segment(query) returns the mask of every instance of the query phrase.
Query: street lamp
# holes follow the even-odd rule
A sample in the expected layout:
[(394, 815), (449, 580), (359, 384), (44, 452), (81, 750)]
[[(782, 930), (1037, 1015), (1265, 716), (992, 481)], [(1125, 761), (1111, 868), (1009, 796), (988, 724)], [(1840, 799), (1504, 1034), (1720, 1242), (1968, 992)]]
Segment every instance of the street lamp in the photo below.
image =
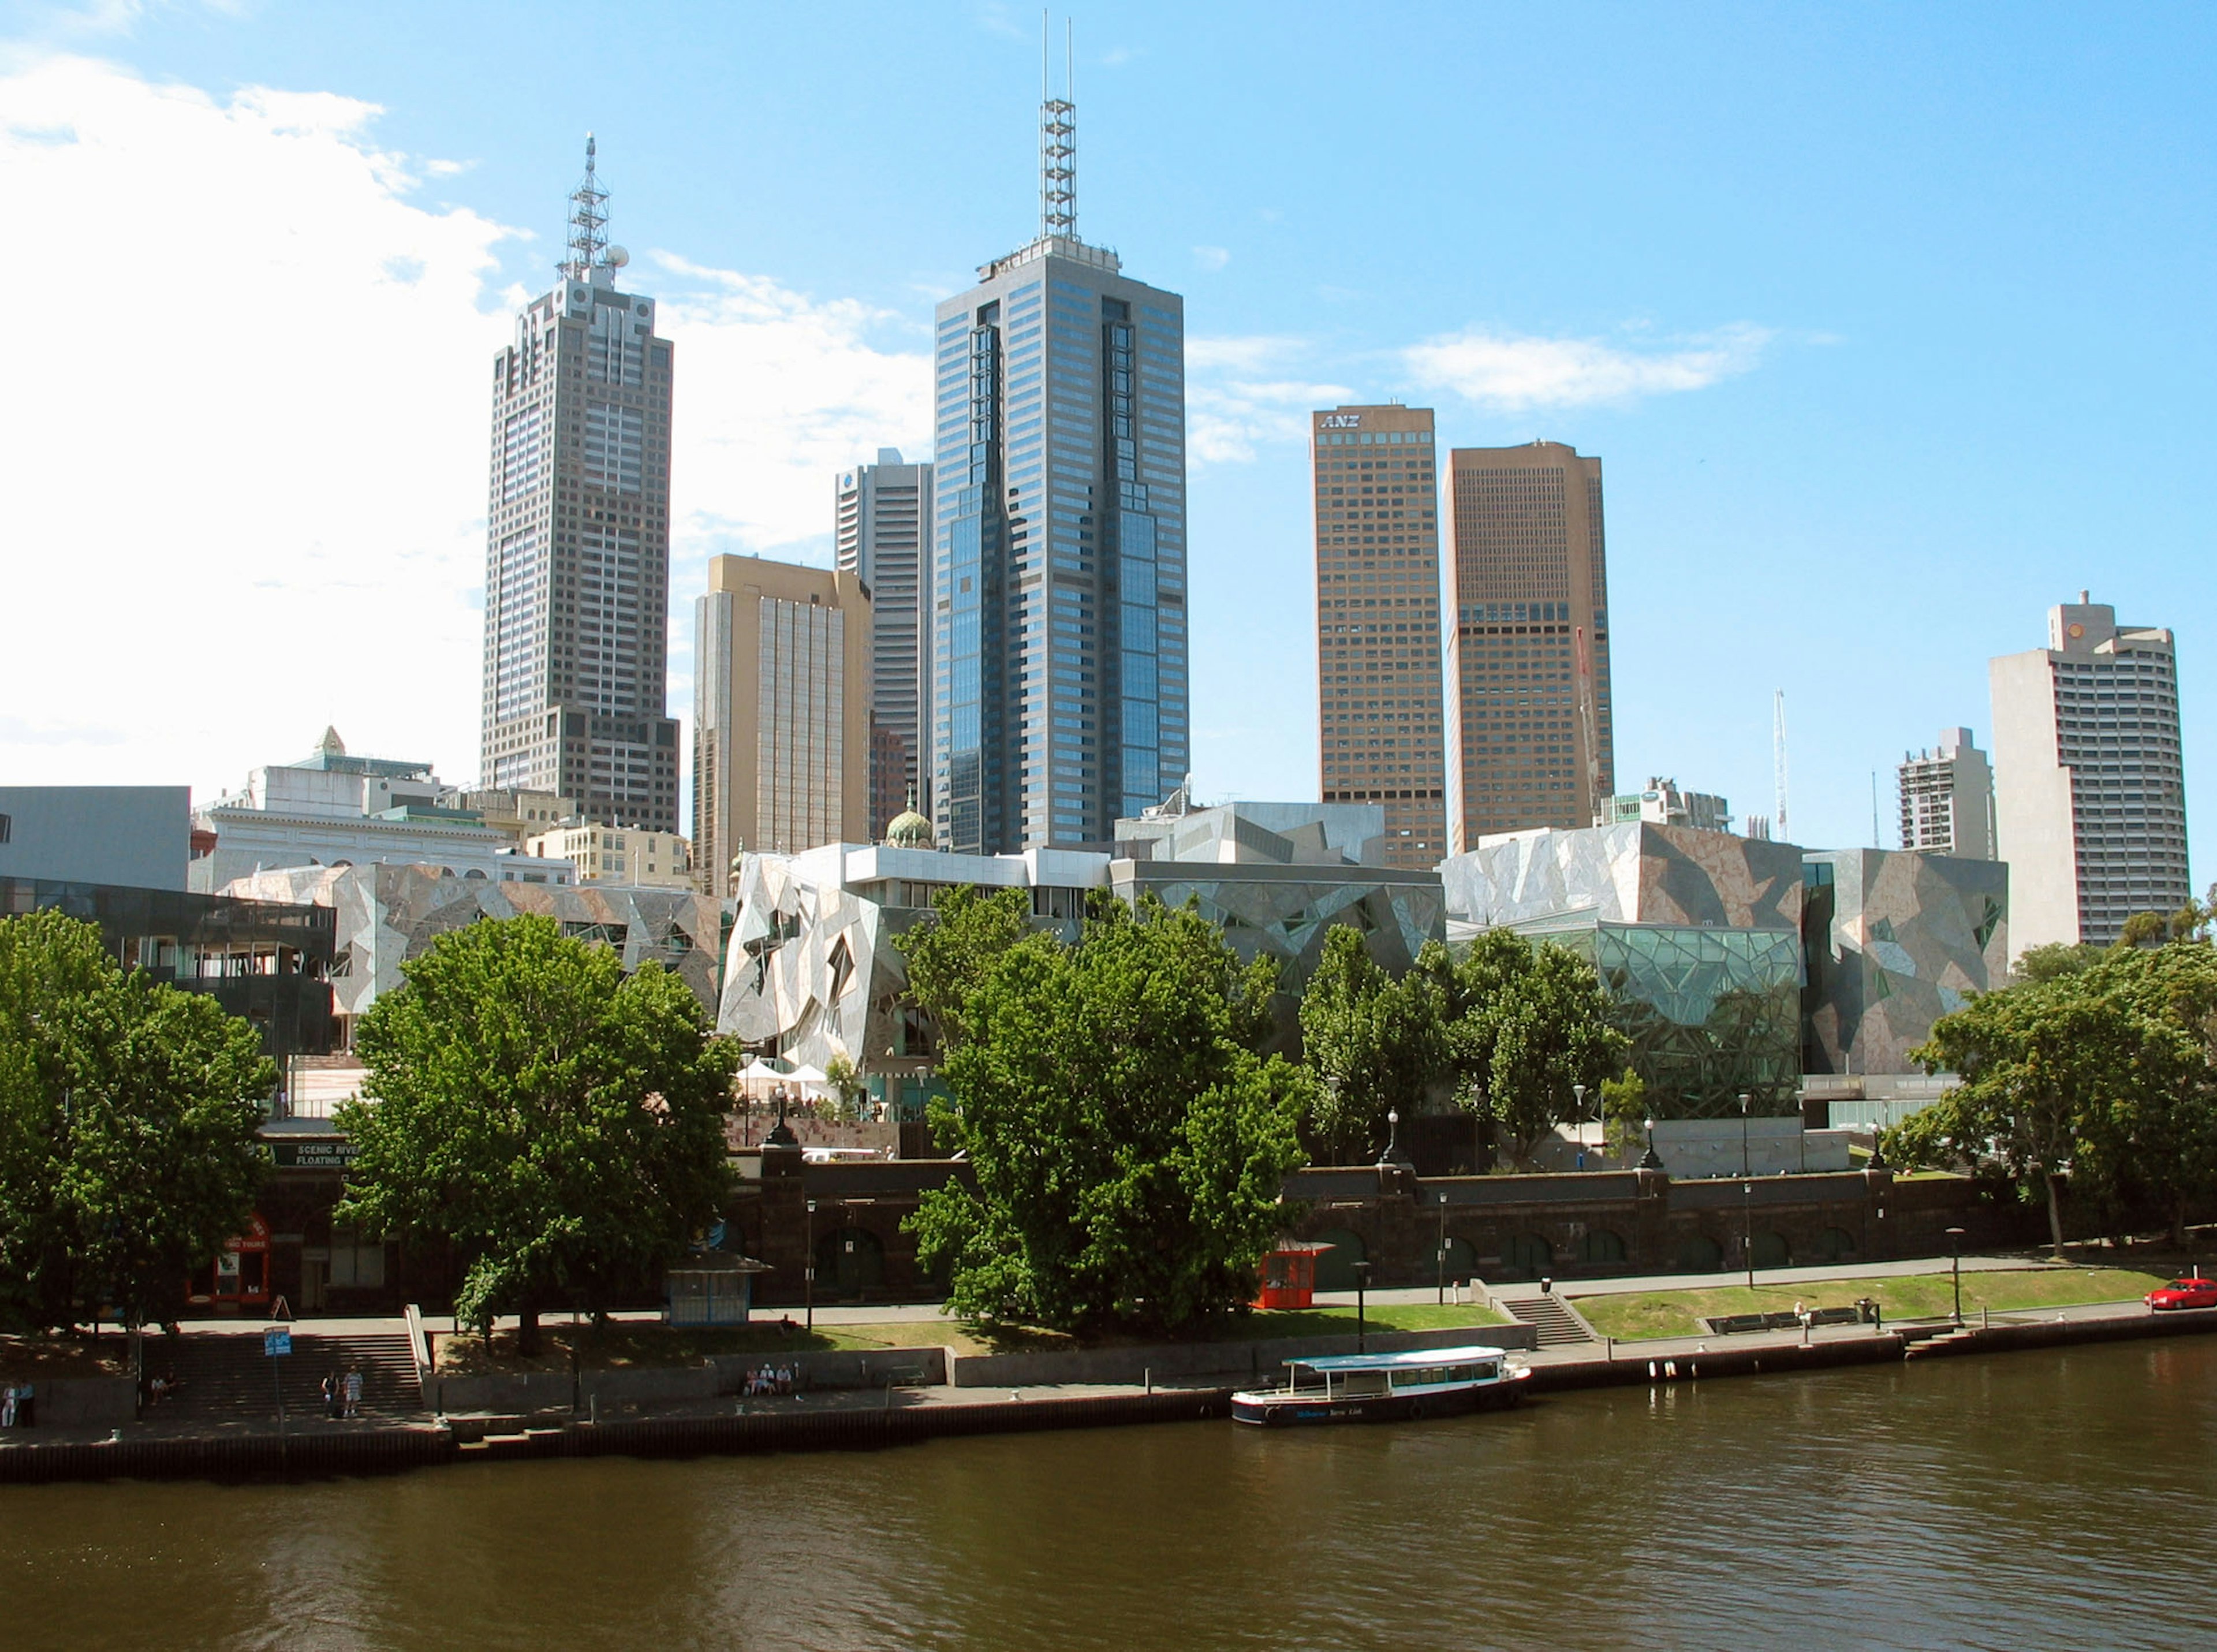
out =
[(813, 1284), (815, 1272), (815, 1255), (813, 1245), (813, 1219), (818, 1203), (811, 1197), (806, 1201), (806, 1251), (804, 1270), (806, 1299), (806, 1328), (812, 1336)]
[(1951, 1227), (1945, 1230), (1951, 1241), (1951, 1258), (1954, 1293), (1954, 1321), (1958, 1325), (1962, 1324), (1962, 1315), (1961, 1296), (1961, 1241), (1967, 1230), (1960, 1227)]
[(1396, 1162), (1394, 1156), (1398, 1141), (1398, 1110), (1389, 1110), (1387, 1116), (1389, 1125), (1389, 1140), (1378, 1161), (1378, 1166), (1383, 1167)]
[(1655, 1119), (1650, 1115), (1645, 1121), (1646, 1148), (1639, 1167), (1643, 1170), (1659, 1171), (1664, 1167), (1654, 1147)]
[(1358, 1301), (1358, 1352), (1365, 1352), (1365, 1342), (1367, 1328), (1366, 1300), (1367, 1280), (1372, 1265), (1368, 1260), (1356, 1260), (1350, 1265), (1350, 1270), (1356, 1276)]
[(1744, 1206), (1744, 1241), (1747, 1273), (1747, 1288), (1753, 1293), (1755, 1280), (1755, 1267), (1752, 1247), (1752, 1231), (1751, 1180), (1743, 1180)]
[(1572, 1085), (1574, 1104), (1574, 1126), (1577, 1133), (1578, 1167), (1582, 1171), (1584, 1166), (1584, 1101), (1586, 1087), (1583, 1083), (1575, 1082)]
[(1444, 1226), (1447, 1203), (1447, 1193), (1443, 1189), (1437, 1193), (1436, 1206), (1438, 1219), (1438, 1241), (1436, 1254), (1437, 1274), (1437, 1303), (1444, 1306), (1444, 1265), (1446, 1254)]
[(1748, 1092), (1741, 1092), (1738, 1098), (1743, 1120), (1743, 1178), (1750, 1175), (1749, 1142), (1749, 1113), (1751, 1098)]

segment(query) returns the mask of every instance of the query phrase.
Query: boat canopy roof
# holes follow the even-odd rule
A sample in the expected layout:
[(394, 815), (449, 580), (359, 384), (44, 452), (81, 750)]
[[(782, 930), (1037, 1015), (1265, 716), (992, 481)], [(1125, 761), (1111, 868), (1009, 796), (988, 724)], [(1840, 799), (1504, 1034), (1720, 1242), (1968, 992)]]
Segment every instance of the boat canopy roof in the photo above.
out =
[(1322, 1372), (1335, 1372), (1435, 1367), (1463, 1364), (1504, 1358), (1505, 1350), (1491, 1346), (1466, 1346), (1452, 1347), (1417, 1349), (1391, 1352), (1365, 1353), (1290, 1358), (1285, 1364)]

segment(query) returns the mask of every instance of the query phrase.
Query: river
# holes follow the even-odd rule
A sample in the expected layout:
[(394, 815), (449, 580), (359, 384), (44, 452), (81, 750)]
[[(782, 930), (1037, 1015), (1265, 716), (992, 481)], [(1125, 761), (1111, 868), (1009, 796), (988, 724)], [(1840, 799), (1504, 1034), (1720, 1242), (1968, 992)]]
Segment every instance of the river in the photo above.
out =
[(552, 1649), (1739, 1647), (2182, 1647), (2209, 1643), (2217, 1510), (2217, 1339), (2192, 1339), (1554, 1397), (1512, 1414), (1405, 1426), (1276, 1433), (1209, 1423), (945, 1441), (883, 1452), (659, 1463), (612, 1459), (466, 1465), (389, 1478), (289, 1485), (128, 1484), (0, 1488), (0, 1649)]

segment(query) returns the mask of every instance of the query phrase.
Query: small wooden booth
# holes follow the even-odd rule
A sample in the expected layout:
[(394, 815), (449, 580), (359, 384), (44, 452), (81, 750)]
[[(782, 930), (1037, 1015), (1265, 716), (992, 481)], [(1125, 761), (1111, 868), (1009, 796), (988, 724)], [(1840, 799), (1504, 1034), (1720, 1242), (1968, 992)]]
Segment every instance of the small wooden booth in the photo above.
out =
[(748, 1323), (751, 1305), (751, 1284), (753, 1275), (769, 1271), (769, 1265), (758, 1260), (723, 1253), (713, 1252), (689, 1258), (684, 1266), (670, 1269), (665, 1275), (665, 1322), (675, 1327), (740, 1326)]
[(1263, 1258), (1259, 1265), (1260, 1292), (1253, 1306), (1262, 1309), (1308, 1309), (1312, 1306), (1317, 1257), (1332, 1247), (1327, 1244), (1285, 1239)]

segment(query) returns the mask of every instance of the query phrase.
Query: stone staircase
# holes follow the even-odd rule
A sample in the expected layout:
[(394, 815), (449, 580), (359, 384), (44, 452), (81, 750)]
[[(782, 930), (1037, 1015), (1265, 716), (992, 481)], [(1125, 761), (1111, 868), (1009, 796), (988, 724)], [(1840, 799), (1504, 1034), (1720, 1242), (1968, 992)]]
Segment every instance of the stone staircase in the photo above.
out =
[(1930, 1330), (1920, 1327), (1905, 1329), (1902, 1333), (1905, 1338), (1904, 1357), (1905, 1360), (1932, 1357), (1942, 1357), (1973, 1352), (1979, 1327), (1967, 1325)]
[(1544, 1348), (1589, 1343), (1595, 1339), (1584, 1322), (1551, 1293), (1528, 1296), (1496, 1298), (1518, 1321), (1535, 1327), (1538, 1347)]
[(264, 1355), (262, 1337), (254, 1333), (187, 1332), (178, 1338), (150, 1337), (145, 1345), (145, 1371), (171, 1377), (182, 1384), (177, 1394), (146, 1412), (148, 1418), (170, 1423), (271, 1420), (276, 1415), (278, 1383), (281, 1381), (287, 1420), (318, 1420), (325, 1414), (319, 1385), (325, 1374), (360, 1370), (364, 1378), (361, 1416), (402, 1417), (420, 1414), (423, 1408), (412, 1353), (404, 1332), (343, 1334), (305, 1332), (294, 1327), (291, 1356), (273, 1359)]

